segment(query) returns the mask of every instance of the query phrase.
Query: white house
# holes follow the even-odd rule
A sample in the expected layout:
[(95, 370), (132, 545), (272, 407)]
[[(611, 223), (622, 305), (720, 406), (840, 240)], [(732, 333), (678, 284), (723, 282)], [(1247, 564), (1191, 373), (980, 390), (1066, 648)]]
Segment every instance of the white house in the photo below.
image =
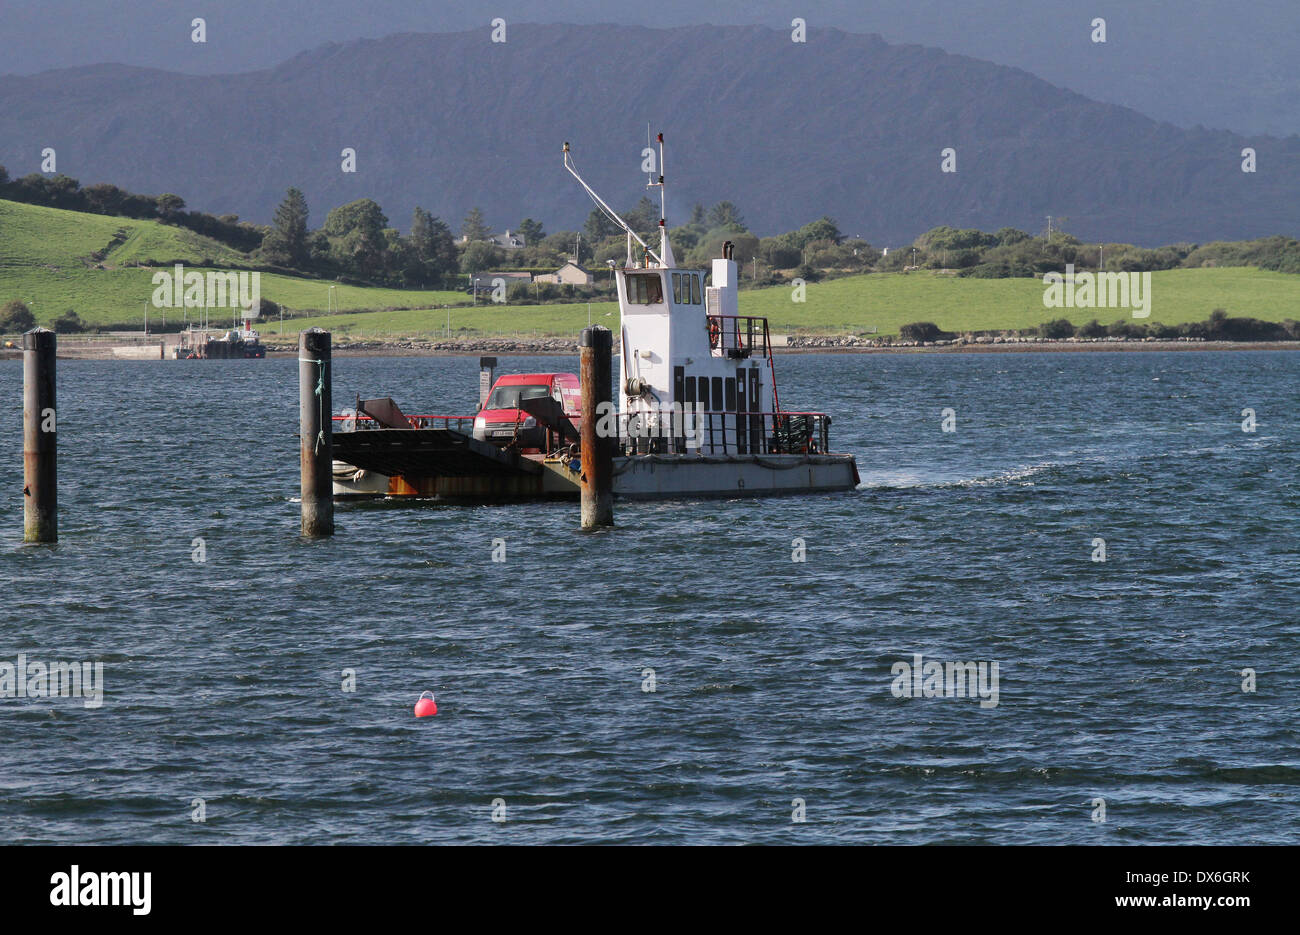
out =
[[(509, 250), (518, 249), (526, 246), (523, 236), (516, 232), (512, 232), (508, 229), (502, 234), (492, 234), (484, 241), (501, 248)], [(463, 235), (457, 238), (457, 242), (463, 244), (467, 242), (467, 238)]]
[(516, 249), (524, 247), (526, 245), (523, 237), (517, 233), (513, 233), (508, 229), (502, 234), (495, 234), (490, 237), (490, 241), (499, 247), (506, 249)]
[(573, 261), (569, 261), (553, 273), (549, 274), (541, 274), (535, 277), (535, 282), (575, 285), (591, 285), (594, 279), (593, 275)]
[(502, 279), (507, 286), (517, 283), (530, 283), (534, 280), (529, 272), (516, 272), (486, 271), (474, 274), (471, 278), (480, 280), (480, 285), (489, 284), (495, 279)]

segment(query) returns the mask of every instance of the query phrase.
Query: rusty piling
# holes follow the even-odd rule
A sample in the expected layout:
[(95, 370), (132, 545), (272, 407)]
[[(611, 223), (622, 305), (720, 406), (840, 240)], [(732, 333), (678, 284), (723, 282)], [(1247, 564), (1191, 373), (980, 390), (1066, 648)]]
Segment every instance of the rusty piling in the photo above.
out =
[(580, 431), (581, 463), (581, 525), (583, 529), (614, 525), (612, 488), (613, 480), (613, 454), (617, 438), (616, 421), (613, 417), (611, 375), (612, 333), (604, 327), (594, 326), (583, 329), (580, 341), (580, 376), (582, 399), (582, 413)]
[(329, 332), (314, 327), (299, 333), (299, 348), (301, 511), (301, 529), (303, 537), (316, 538), (331, 536), (334, 532), (333, 508), (331, 362), (331, 336)]
[(53, 543), (57, 541), (57, 517), (56, 334), (48, 329), (37, 328), (23, 334), (23, 375), (24, 541), (31, 543)]

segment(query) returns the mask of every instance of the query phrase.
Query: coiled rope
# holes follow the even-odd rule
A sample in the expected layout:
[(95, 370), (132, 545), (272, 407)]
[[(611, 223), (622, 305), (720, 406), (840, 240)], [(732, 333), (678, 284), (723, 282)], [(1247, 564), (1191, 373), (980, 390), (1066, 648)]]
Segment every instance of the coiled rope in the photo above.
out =
[(324, 427), (326, 416), (324, 410), (323, 392), (324, 388), (324, 377), (326, 362), (322, 359), (303, 358), (299, 357), (299, 362), (313, 363), (319, 367), (319, 374), (317, 384), (314, 391), (318, 401), (318, 432), (313, 451), (314, 454), (319, 454), (320, 448), (325, 441)]

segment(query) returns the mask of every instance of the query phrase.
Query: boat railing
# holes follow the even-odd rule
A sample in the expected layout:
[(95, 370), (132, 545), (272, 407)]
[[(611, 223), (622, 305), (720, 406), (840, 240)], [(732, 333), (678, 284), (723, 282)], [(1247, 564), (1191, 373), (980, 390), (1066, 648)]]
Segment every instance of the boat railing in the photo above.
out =
[[(826, 413), (793, 411), (771, 412), (741, 412), (689, 409), (659, 413), (621, 413), (618, 422), (620, 449), (630, 453), (728, 454), (757, 455), (829, 453), (829, 432), (831, 417)], [(436, 414), (405, 415), (412, 429), (445, 429), (472, 434), (474, 417)], [(382, 429), (384, 425), (369, 415), (348, 413), (332, 416), (336, 431), (346, 432)], [(546, 451), (560, 447), (558, 438), (548, 440)]]
[(765, 317), (720, 315), (706, 315), (711, 351), (714, 356), (732, 359), (745, 359), (755, 354), (765, 359), (768, 366), (775, 407), (780, 408), (768, 321)]
[(830, 415), (818, 412), (737, 412), (688, 409), (684, 411), (642, 414), (630, 413), (620, 414), (620, 446), (623, 451), (645, 454), (653, 453), (746, 454), (829, 454)]
[[(474, 416), (462, 416), (427, 414), (404, 415), (412, 429), (422, 429), (433, 428), (448, 429), (468, 434), (472, 433)], [(349, 414), (333, 415), (333, 421), (336, 425), (336, 430), (343, 431), (372, 430), (386, 428), (383, 424), (367, 414)]]
[(771, 358), (771, 344), (767, 319), (763, 317), (732, 315), (711, 314), (707, 316), (711, 351), (716, 355), (736, 359), (744, 359), (754, 355), (764, 358)]

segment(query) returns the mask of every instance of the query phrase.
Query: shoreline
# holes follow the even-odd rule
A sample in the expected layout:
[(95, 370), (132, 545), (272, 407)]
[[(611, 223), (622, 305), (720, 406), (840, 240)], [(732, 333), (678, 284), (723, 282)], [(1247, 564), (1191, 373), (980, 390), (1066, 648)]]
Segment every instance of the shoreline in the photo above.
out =
[[(964, 343), (935, 346), (844, 344), (773, 346), (774, 357), (789, 354), (993, 354), (1003, 353), (1203, 351), (1300, 351), (1300, 341), (1276, 342), (1164, 341), (1131, 340), (1117, 341), (1056, 341), (1042, 340), (1020, 341), (1008, 340), (1001, 343)], [(578, 341), (558, 338), (527, 341), (482, 339), (458, 342), (350, 342), (333, 345), (332, 356), (372, 357), (541, 356), (574, 356), (578, 354)], [(268, 344), (267, 358), (296, 357), (297, 347)]]
[[(773, 345), (773, 356), (809, 354), (981, 354), (1026, 353), (1265, 351), (1300, 351), (1300, 341), (1229, 342), (1225, 341), (1158, 341), (1141, 340), (1055, 341), (1040, 339), (1008, 339), (987, 343), (965, 342), (925, 346), (852, 343), (828, 343), (840, 339), (813, 338), (829, 342), (824, 344)], [(578, 355), (578, 342), (563, 337), (525, 341), (506, 339), (481, 339), (456, 342), (347, 342), (333, 345), (332, 354), (339, 357), (452, 357), (507, 356), (570, 357)], [(56, 355), (63, 360), (154, 360), (171, 359), (151, 345), (118, 347), (104, 344), (90, 347), (77, 345), (74, 341)], [(268, 343), (266, 358), (293, 358), (298, 354), (296, 345)], [(22, 349), (2, 349), (0, 360), (22, 360)]]

